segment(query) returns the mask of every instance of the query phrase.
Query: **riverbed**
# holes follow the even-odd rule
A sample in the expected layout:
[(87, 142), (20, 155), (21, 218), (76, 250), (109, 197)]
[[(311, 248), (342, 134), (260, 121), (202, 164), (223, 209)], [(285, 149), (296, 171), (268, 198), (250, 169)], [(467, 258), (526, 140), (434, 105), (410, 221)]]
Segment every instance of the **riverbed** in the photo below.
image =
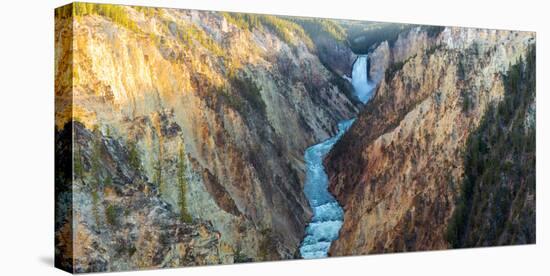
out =
[[(355, 120), (355, 117), (338, 123), (338, 132), (332, 137), (320, 143), (314, 145), (306, 149), (304, 156), (306, 167), (306, 176), (304, 188), (304, 192), (313, 211), (313, 216), (311, 221), (306, 228), (306, 235), (303, 240), (300, 249), (301, 256), (306, 259), (327, 257), (332, 242), (338, 238), (340, 229), (343, 223), (344, 215), (342, 208), (334, 197), (328, 190), (328, 180), (323, 163), (324, 158), (340, 138), (351, 126)], [(351, 82), (354, 89), (355, 96), (362, 102), (365, 103), (372, 97), (372, 92), (374, 85), (368, 80), (368, 55), (363, 55), (358, 57), (353, 66)]]

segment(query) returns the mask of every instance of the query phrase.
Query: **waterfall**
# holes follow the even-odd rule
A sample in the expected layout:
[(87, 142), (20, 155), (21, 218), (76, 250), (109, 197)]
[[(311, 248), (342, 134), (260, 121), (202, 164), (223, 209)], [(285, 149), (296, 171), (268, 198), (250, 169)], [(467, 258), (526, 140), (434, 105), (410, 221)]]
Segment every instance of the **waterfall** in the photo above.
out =
[(371, 98), (373, 89), (373, 84), (371, 84), (368, 78), (368, 55), (360, 55), (356, 60), (353, 66), (352, 75), (351, 81), (355, 91), (355, 95), (358, 97), (361, 102), (365, 103)]

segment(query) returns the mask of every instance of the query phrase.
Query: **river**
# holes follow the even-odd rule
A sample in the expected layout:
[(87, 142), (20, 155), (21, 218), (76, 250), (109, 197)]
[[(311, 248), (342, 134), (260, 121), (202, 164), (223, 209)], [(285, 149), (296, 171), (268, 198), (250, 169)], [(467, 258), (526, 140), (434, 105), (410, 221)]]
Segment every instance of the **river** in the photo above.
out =
[[(328, 190), (328, 179), (323, 164), (323, 160), (326, 155), (340, 138), (349, 128), (355, 120), (354, 118), (338, 122), (338, 131), (336, 135), (318, 144), (316, 144), (306, 149), (304, 157), (306, 165), (306, 178), (304, 188), (304, 192), (313, 211), (313, 216), (311, 221), (306, 228), (306, 234), (300, 247), (300, 255), (305, 259), (327, 257), (332, 242), (338, 238), (340, 229), (343, 223), (343, 210), (336, 199)], [(374, 85), (369, 82), (367, 69), (368, 67), (368, 55), (360, 55), (354, 63), (352, 73), (351, 83), (354, 88), (354, 93), (361, 102), (366, 103), (372, 96), (372, 92)]]

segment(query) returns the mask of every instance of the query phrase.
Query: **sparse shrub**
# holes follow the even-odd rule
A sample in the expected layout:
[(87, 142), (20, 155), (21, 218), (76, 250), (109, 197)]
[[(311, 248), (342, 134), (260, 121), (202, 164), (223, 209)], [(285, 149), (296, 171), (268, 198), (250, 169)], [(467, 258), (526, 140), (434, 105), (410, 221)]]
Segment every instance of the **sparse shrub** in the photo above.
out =
[(177, 34), (179, 38), (187, 44), (191, 43), (195, 41), (203, 47), (205, 48), (213, 54), (220, 57), (224, 57), (225, 55), (224, 50), (220, 47), (216, 41), (211, 38), (201, 29), (194, 25), (190, 24), (182, 28), (177, 28)]
[(244, 104), (242, 99), (237, 95), (230, 92), (226, 89), (222, 89), (220, 92), (227, 105), (233, 109), (239, 112), (243, 112), (244, 110)]
[(429, 48), (425, 51), (425, 56), (429, 56), (433, 54), (438, 50), (442, 48), (442, 45), (440, 44), (433, 46)]
[(462, 111), (467, 113), (468, 112), (470, 111), (471, 107), (471, 102), (470, 95), (466, 94), (468, 93), (463, 93), (462, 98)]
[(132, 6), (133, 9), (137, 11), (142, 13), (143, 14), (147, 17), (150, 17), (154, 15), (158, 12), (158, 9), (154, 7), (135, 6)]
[(128, 253), (129, 257), (132, 257), (137, 251), (136, 247), (132, 245), (132, 247), (131, 245), (128, 249)]
[[(223, 12), (222, 14), (228, 22), (235, 25), (241, 29), (246, 30), (253, 31), (253, 29), (262, 29), (266, 27), (273, 31), (281, 40), (290, 45), (296, 45), (300, 41), (304, 43), (310, 50), (314, 48), (314, 44), (301, 26), (291, 20), (281, 16), (263, 15)], [(296, 35), (296, 39), (294, 39), (293, 35)]]
[(159, 155), (159, 157), (154, 163), (153, 168), (154, 172), (153, 179), (154, 182), (157, 186), (161, 195), (163, 194), (164, 190), (163, 176), (162, 171), (163, 173), (161, 157)]
[(190, 223), (192, 222), (192, 218), (189, 213), (187, 209), (186, 194), (187, 194), (188, 182), (186, 175), (187, 166), (187, 162), (185, 154), (185, 150), (183, 140), (179, 150), (177, 171), (178, 189), (179, 187), (178, 203), (180, 211), (180, 217), (183, 222)]
[(128, 149), (128, 163), (130, 167), (137, 171), (141, 171), (141, 162), (139, 153), (138, 148), (136, 142), (132, 141), (128, 141), (127, 143)]
[(259, 255), (262, 259), (263, 260), (270, 260), (270, 256), (276, 251), (274, 238), (273, 235), (272, 231), (270, 228), (266, 228), (261, 231), (262, 239), (259, 246)]
[(66, 5), (55, 9), (55, 15), (56, 19), (64, 19), (71, 18), (74, 14), (74, 9), (75, 3), (71, 3), (71, 4)]
[(255, 28), (263, 28), (259, 19), (259, 15), (242, 13), (237, 13), (221, 12), (222, 16), (224, 16), (229, 23), (234, 25), (241, 29), (246, 30), (244, 29), (251, 31)]
[(76, 145), (75, 147), (73, 161), (73, 165), (74, 173), (75, 177), (80, 178), (84, 177), (83, 176), (83, 170), (84, 170), (82, 162), (81, 151), (80, 146)]
[(246, 101), (250, 105), (252, 109), (257, 111), (261, 114), (266, 114), (266, 106), (261, 96), (261, 89), (251, 77), (247, 76), (241, 77), (231, 77), (230, 81), (232, 85), (233, 89), (235, 89)]
[(426, 31), (429, 38), (430, 37), (437, 37), (445, 28), (445, 26), (423, 26), (422, 29)]
[(105, 4), (87, 3), (77, 2), (73, 3), (74, 7), (74, 15), (81, 17), (89, 15), (97, 15), (102, 16), (108, 18), (115, 23), (119, 25), (137, 33), (141, 32), (139, 28), (135, 22), (130, 18), (128, 14), (127, 7), (121, 6), (122, 5)]
[(234, 254), (234, 263), (243, 263), (252, 262), (253, 260), (249, 257), (247, 256), (243, 253), (240, 245), (238, 245), (234, 251), (233, 256)]
[[(268, 15), (265, 15), (260, 17), (262, 24), (267, 27), (274, 31), (284, 42), (290, 45), (296, 45), (298, 41), (303, 41), (310, 50), (314, 48), (313, 42), (311, 40), (309, 36), (307, 36), (303, 28), (297, 24), (291, 21), (285, 19), (281, 17)], [(293, 34), (297, 36), (296, 41), (293, 37)]]
[(368, 24), (362, 23), (348, 23), (347, 36), (351, 48), (355, 53), (362, 54), (366, 54), (373, 47), (384, 41), (388, 41), (389, 45), (392, 46), (398, 38), (400, 33), (404, 33), (414, 27), (416, 26), (409, 24), (387, 23), (377, 23), (373, 22)]
[(96, 225), (99, 225), (100, 220), (99, 219), (99, 210), (98, 212), (99, 196), (98, 191), (94, 190), (91, 191), (92, 203), (92, 214), (96, 223)]
[(457, 76), (460, 80), (464, 80), (466, 76), (466, 71), (463, 59), (464, 58), (460, 58), (458, 64), (457, 72)]
[(398, 62), (393, 63), (386, 69), (385, 74), (385, 78), (386, 82), (390, 82), (394, 75), (403, 68), (403, 66), (411, 60), (415, 58), (416, 58), (416, 53), (415, 55), (408, 57), (406, 60)]
[(104, 187), (111, 187), (113, 183), (111, 175), (108, 175), (105, 179), (103, 183)]
[(106, 222), (110, 225), (116, 225), (117, 223), (117, 210), (115, 206), (110, 204), (105, 208), (105, 214)]
[(239, 76), (239, 74), (231, 74), (229, 78), (230, 85), (222, 88), (217, 89), (217, 94), (218, 92), (228, 106), (242, 114), (249, 112), (257, 112), (263, 116), (266, 114), (266, 106), (261, 96), (261, 89), (251, 77), (247, 76)]
[(345, 29), (337, 23), (330, 19), (314, 18), (293, 18), (289, 20), (297, 23), (302, 26), (304, 30), (308, 33), (310, 37), (324, 36), (327, 35), (333, 39), (340, 42), (347, 42), (347, 34)]
[(94, 133), (94, 139), (92, 147), (91, 162), (91, 174), (93, 178), (92, 185), (92, 190), (97, 190), (100, 188), (101, 180), (101, 166), (102, 144), (102, 140), (100, 132), (97, 129)]

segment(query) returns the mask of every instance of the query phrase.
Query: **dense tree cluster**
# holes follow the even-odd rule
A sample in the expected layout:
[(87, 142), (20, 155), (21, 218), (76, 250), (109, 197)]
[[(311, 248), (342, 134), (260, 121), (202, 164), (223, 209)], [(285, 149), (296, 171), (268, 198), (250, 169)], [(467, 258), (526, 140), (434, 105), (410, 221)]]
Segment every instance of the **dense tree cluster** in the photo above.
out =
[(350, 24), (347, 29), (347, 37), (351, 48), (355, 53), (362, 54), (366, 54), (371, 49), (381, 42), (386, 41), (391, 45), (396, 41), (401, 33), (410, 29), (415, 25), (391, 23), (361, 22), (355, 22), (354, 24)]
[[(506, 244), (531, 243), (535, 241), (535, 210), (534, 199), (528, 199), (535, 196), (535, 174), (536, 148), (533, 104), (535, 100), (536, 71), (535, 66), (535, 50), (533, 46), (528, 53), (526, 59), (520, 58), (516, 64), (510, 66), (504, 77), (505, 93), (503, 98), (496, 107), (490, 105), (479, 126), (469, 137), (465, 153), (465, 175), (456, 207), (448, 225), (447, 240), (453, 248)], [(531, 116), (533, 121), (529, 122)]]
[(327, 36), (337, 41), (342, 42), (347, 42), (347, 33), (345, 29), (340, 25), (333, 20), (329, 19), (315, 18), (293, 18), (292, 20), (302, 26), (307, 33), (312, 37), (323, 36)]
[(79, 16), (94, 15), (98, 15), (109, 18), (111, 20), (115, 23), (132, 31), (139, 32), (139, 29), (137, 25), (128, 15), (127, 7), (120, 5), (107, 4), (85, 3), (78, 2), (73, 4), (74, 8), (74, 15)]
[(300, 41), (304, 43), (309, 49), (313, 49), (314, 47), (313, 43), (302, 27), (290, 19), (278, 16), (252, 14), (223, 12), (222, 14), (229, 23), (233, 24), (242, 29), (246, 29), (252, 31), (255, 29), (262, 29), (266, 27), (276, 33), (278, 37), (282, 39), (286, 43), (290, 45), (295, 45)]

